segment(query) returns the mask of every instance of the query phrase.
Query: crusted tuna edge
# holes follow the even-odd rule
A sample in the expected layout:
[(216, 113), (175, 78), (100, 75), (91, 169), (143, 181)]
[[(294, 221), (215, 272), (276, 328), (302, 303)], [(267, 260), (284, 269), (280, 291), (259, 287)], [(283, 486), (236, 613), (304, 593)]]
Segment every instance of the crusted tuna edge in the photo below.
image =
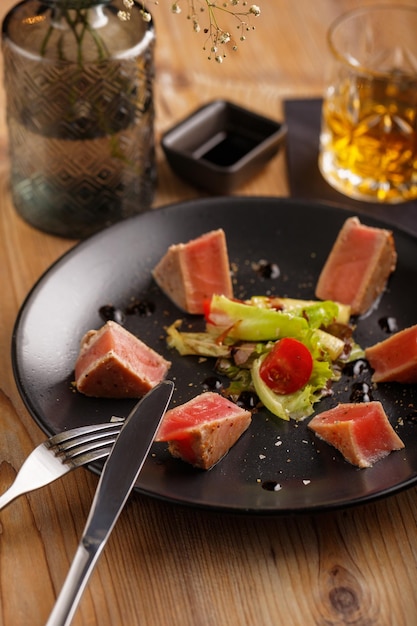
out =
[[(75, 386), (79, 392), (91, 397), (122, 398), (137, 398), (142, 396), (165, 377), (171, 365), (165, 358), (128, 330), (113, 321), (109, 321), (97, 330), (90, 330), (85, 333), (80, 342), (80, 349), (75, 365)], [(146, 363), (142, 372), (138, 370), (112, 347), (105, 352), (92, 359), (90, 363), (83, 364), (83, 360), (94, 346), (95, 342), (101, 339), (109, 328), (132, 342), (134, 346), (139, 346), (146, 354), (154, 359), (156, 364), (151, 366), (159, 371), (158, 376), (149, 376), (146, 372)]]
[(365, 349), (365, 356), (374, 371), (372, 375), (372, 381), (376, 383), (389, 382), (396, 382), (406, 384), (410, 384), (417, 383), (417, 325), (413, 325), (397, 332), (383, 340)]
[[(206, 470), (210, 469), (224, 458), (248, 428), (251, 422), (251, 416), (250, 412), (246, 411), (246, 415), (238, 417), (234, 416), (204, 424), (199, 427), (189, 428), (189, 434), (193, 441), (191, 446), (194, 457), (193, 460), (187, 459), (181, 449), (181, 440), (172, 440), (168, 442), (168, 450), (173, 456), (191, 464), (195, 467)], [(234, 431), (233, 439), (225, 444), (222, 435), (224, 431), (235, 426), (237, 420), (239, 423), (239, 428)], [(221, 446), (216, 441), (216, 439), (221, 439)]]
[[(346, 461), (362, 469), (370, 468), (377, 462), (388, 456), (391, 452), (403, 449), (405, 445), (394, 429), (390, 422), (381, 402), (377, 401), (372, 401), (367, 403), (340, 403), (335, 407), (315, 416), (308, 425), (318, 438), (322, 440), (327, 444), (339, 451)], [(378, 421), (383, 423), (387, 435), (390, 439), (389, 445), (376, 447), (374, 451), (366, 456), (362, 448), (358, 442), (353, 431), (354, 418), (329, 422), (325, 421), (327, 416), (334, 415), (341, 411), (348, 411), (352, 406), (366, 413), (369, 408), (377, 412)]]
[[(215, 265), (211, 268), (216, 270), (223, 283), (222, 293), (228, 297), (233, 297), (233, 288), (225, 233), (223, 229), (219, 228), (207, 232), (184, 243), (172, 244), (164, 255), (152, 270), (152, 276), (160, 288), (171, 300), (176, 306), (185, 312), (192, 314), (203, 314), (203, 302), (196, 304), (194, 300), (195, 295), (199, 288), (199, 280), (195, 278), (193, 268), (188, 267), (185, 257), (189, 248), (206, 239), (215, 238), (218, 246)], [(204, 299), (216, 293), (214, 291), (209, 294), (205, 294)]]
[[(394, 239), (392, 231), (386, 229), (368, 226), (360, 222), (359, 218), (355, 216), (346, 219), (340, 230), (320, 273), (315, 292), (317, 298), (337, 300), (352, 307), (352, 315), (363, 315), (369, 310), (386, 288), (389, 277), (396, 268), (397, 258)], [(351, 228), (357, 226), (373, 231), (380, 237), (380, 247), (375, 252), (375, 257), (364, 273), (355, 295), (349, 302), (341, 296), (339, 292), (335, 293), (332, 287), (327, 285), (327, 281), (332, 272), (336, 272), (331, 283), (335, 284), (340, 283), (337, 276), (337, 264), (335, 270), (334, 261), (341, 246), (347, 246), (347, 241)]]

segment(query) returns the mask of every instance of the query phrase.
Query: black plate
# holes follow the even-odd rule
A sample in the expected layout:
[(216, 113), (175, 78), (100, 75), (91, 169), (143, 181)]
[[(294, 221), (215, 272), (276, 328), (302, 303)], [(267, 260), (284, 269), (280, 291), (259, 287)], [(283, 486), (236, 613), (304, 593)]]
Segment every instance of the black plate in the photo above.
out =
[[(88, 330), (102, 326), (99, 308), (108, 304), (124, 311), (135, 300), (148, 300), (156, 306), (151, 316), (126, 315), (125, 326), (173, 362), (169, 376), (175, 383), (174, 403), (184, 402), (203, 390), (203, 381), (212, 374), (212, 362), (190, 357), (180, 357), (166, 348), (164, 327), (184, 315), (161, 293), (151, 278), (151, 270), (172, 243), (185, 242), (213, 228), (224, 227), (238, 297), (270, 293), (290, 297), (313, 298), (317, 277), (348, 211), (287, 199), (235, 197), (197, 200), (158, 209), (118, 224), (79, 244), (50, 268), (29, 294), (18, 316), (13, 337), (13, 364), (18, 388), (32, 416), (48, 435), (76, 426), (109, 420), (112, 415), (126, 415), (135, 402), (90, 399), (72, 390), (73, 368), (82, 335)], [(385, 384), (373, 392), (373, 398), (381, 400), (391, 421), (406, 444), (405, 450), (393, 453), (370, 469), (360, 470), (347, 463), (334, 449), (319, 441), (307, 428), (307, 422), (283, 422), (262, 411), (254, 415), (252, 425), (224, 459), (208, 472), (197, 470), (169, 456), (165, 444), (154, 444), (136, 487), (138, 492), (177, 503), (232, 512), (268, 514), (307, 512), (337, 508), (370, 501), (414, 485), (417, 480), (417, 425), (410, 419), (416, 398), (416, 386)], [(397, 269), (376, 311), (358, 323), (356, 338), (365, 347), (387, 336), (378, 323), (382, 318), (394, 317), (402, 329), (417, 322), (417, 303), (411, 290), (417, 283), (417, 243), (414, 237), (400, 230), (394, 230), (399, 259)], [(334, 395), (319, 404), (318, 412), (350, 398), (354, 383), (370, 380), (369, 371), (354, 379), (346, 375), (334, 388)], [(275, 279), (262, 278), (252, 265), (262, 259), (278, 264), (281, 274)], [(189, 317), (195, 328), (202, 328), (202, 319)], [(361, 217), (365, 224), (384, 226), (368, 217)]]

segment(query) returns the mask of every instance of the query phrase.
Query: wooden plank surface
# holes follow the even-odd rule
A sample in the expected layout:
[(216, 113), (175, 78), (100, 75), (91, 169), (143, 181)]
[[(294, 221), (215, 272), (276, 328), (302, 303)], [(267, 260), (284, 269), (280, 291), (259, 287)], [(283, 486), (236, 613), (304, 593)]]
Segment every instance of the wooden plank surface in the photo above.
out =
[[(417, 622), (417, 597), (414, 590), (417, 561), (417, 525), (416, 492), (414, 488), (395, 496), (366, 506), (332, 513), (285, 518), (257, 519), (196, 511), (137, 496), (130, 498), (87, 588), (74, 621), (75, 626), (254, 626), (344, 626), (414, 626)], [(201, 104), (215, 98), (226, 98), (275, 119), (282, 120), (282, 103), (285, 98), (322, 95), (326, 54), (325, 35), (328, 24), (345, 9), (376, 2), (349, 0), (258, 0), (263, 13), (238, 53), (230, 55), (222, 65), (207, 60), (202, 48), (203, 39), (193, 32), (184, 12), (181, 16), (170, 14), (169, 3), (164, 0), (152, 8), (157, 28), (156, 124), (157, 136)], [(40, 626), (45, 623), (75, 551), (97, 483), (97, 477), (81, 468), (50, 486), (21, 498), (0, 514), (0, 626)], [(0, 284), (2, 289), (0, 320), (0, 492), (10, 484), (26, 456), (45, 437), (26, 410), (18, 394), (12, 372), (10, 345), (15, 318), (29, 289), (49, 265), (74, 245), (73, 241), (55, 238), (34, 230), (15, 215), (9, 192), (4, 93), (0, 88)], [(244, 195), (289, 195), (284, 153), (279, 155), (256, 177), (235, 192)], [(177, 178), (168, 167), (158, 147), (159, 183), (155, 206), (203, 195)], [(1, 0), (0, 17), (13, 5), (13, 0)]]

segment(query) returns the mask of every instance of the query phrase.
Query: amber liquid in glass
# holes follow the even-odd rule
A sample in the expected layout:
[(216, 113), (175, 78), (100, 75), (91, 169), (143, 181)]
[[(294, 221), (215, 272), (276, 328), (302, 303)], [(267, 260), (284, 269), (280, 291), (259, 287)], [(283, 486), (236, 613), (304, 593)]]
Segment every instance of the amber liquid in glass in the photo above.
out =
[(322, 126), (320, 168), (326, 179), (341, 192), (360, 199), (394, 203), (417, 198), (417, 81), (394, 76), (393, 81), (362, 78), (348, 79), (332, 90), (324, 102)]

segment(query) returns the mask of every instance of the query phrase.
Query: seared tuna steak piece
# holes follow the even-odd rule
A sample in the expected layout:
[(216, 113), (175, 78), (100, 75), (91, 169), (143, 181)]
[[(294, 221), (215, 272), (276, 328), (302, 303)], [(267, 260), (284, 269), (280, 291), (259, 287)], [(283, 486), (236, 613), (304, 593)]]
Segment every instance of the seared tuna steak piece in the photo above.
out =
[(232, 297), (233, 292), (225, 234), (221, 228), (207, 233), (186, 243), (172, 245), (153, 270), (152, 274), (156, 282), (164, 293), (183, 311), (193, 314), (202, 314), (204, 310), (204, 303), (215, 294)]
[(404, 444), (391, 426), (380, 402), (373, 401), (365, 403), (340, 404), (333, 408), (315, 416), (308, 425), (319, 437), (337, 449), (348, 462), (361, 468), (371, 467), (374, 463), (385, 457), (392, 451), (404, 448)]
[(185, 403), (168, 410), (165, 415), (155, 440), (169, 442), (169, 451), (175, 457), (180, 458), (198, 468), (209, 469), (225, 455), (248, 427), (251, 422), (251, 413), (245, 410), (221, 395), (213, 392), (205, 392)]
[(81, 342), (80, 350), (75, 367), (75, 381), (78, 391), (88, 396), (115, 398), (136, 398), (142, 396), (164, 379), (168, 370), (170, 363), (127, 330), (113, 321), (109, 321), (98, 330), (91, 330), (84, 335)]
[(377, 383), (382, 382), (417, 383), (417, 325), (408, 328), (398, 332), (386, 339), (370, 347), (365, 350), (365, 356), (373, 370), (372, 381)]
[(361, 224), (357, 217), (353, 217), (346, 220), (322, 269), (316, 288), (316, 297), (325, 300), (333, 300), (351, 306), (351, 315), (363, 315), (372, 305), (384, 290), (389, 277), (396, 267), (397, 256), (392, 232), (384, 229), (371, 227)]

